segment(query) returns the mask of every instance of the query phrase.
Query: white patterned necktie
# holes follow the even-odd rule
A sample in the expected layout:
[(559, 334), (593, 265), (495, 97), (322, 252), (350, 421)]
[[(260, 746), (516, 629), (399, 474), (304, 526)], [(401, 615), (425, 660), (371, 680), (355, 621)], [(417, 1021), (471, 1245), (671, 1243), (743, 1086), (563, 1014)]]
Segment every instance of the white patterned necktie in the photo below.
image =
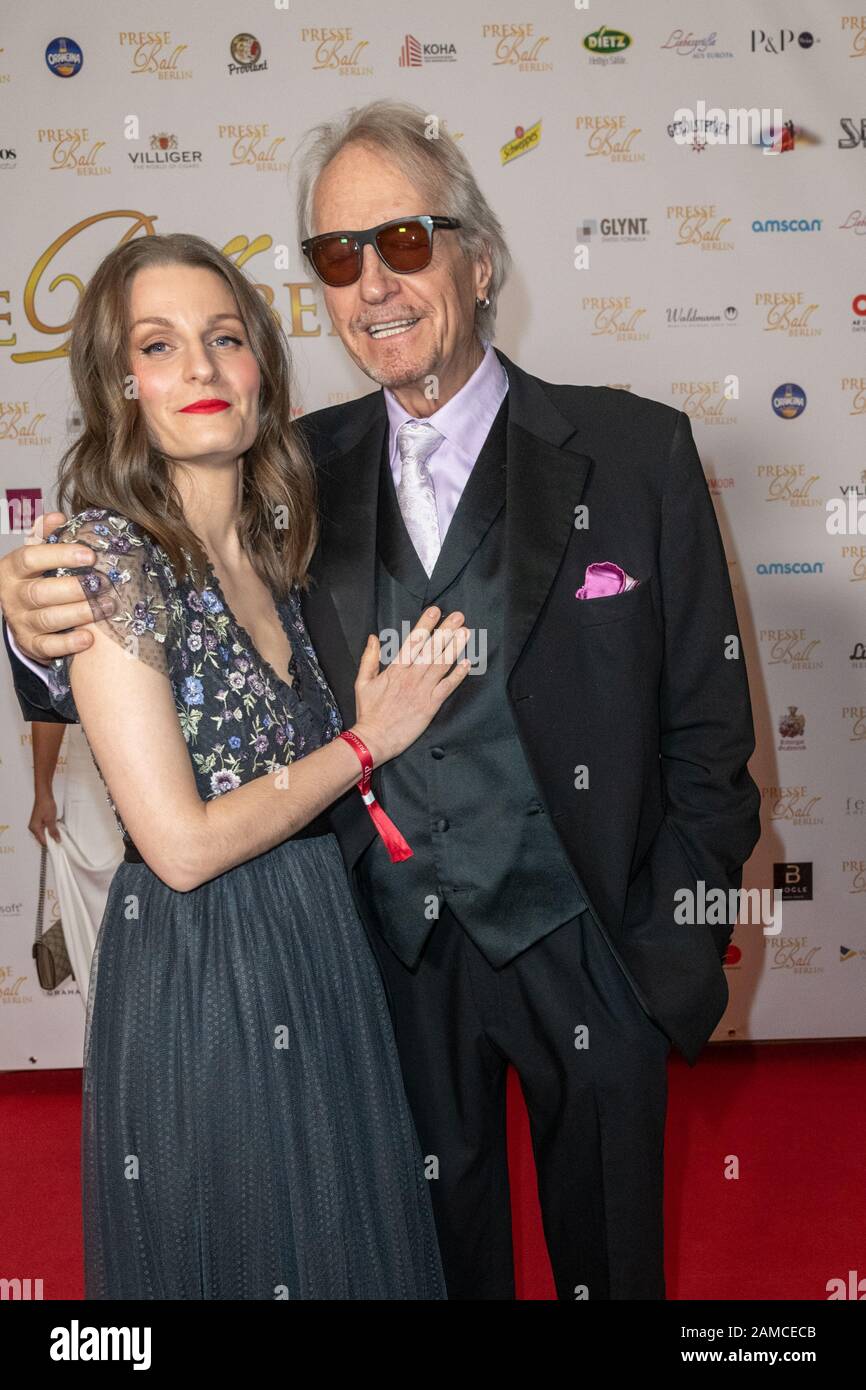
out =
[(406, 527), (428, 577), (434, 568), (441, 546), (435, 491), (426, 460), (443, 440), (443, 435), (425, 420), (408, 420), (400, 426), (397, 433), (397, 442), (402, 464), (400, 482), (397, 488), (397, 498)]

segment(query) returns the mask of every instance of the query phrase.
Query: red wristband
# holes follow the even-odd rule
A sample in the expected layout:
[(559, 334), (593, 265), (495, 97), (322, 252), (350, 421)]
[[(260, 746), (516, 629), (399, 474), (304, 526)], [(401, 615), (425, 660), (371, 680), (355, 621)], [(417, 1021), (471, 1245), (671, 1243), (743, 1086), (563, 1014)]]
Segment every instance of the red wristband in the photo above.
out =
[(363, 800), (378, 832), (384, 843), (392, 862), (396, 863), (411, 857), (413, 852), (399, 830), (379, 805), (371, 788), (373, 761), (371, 753), (360, 737), (351, 730), (344, 730), (338, 735), (352, 746), (361, 763), (362, 775), (357, 785)]

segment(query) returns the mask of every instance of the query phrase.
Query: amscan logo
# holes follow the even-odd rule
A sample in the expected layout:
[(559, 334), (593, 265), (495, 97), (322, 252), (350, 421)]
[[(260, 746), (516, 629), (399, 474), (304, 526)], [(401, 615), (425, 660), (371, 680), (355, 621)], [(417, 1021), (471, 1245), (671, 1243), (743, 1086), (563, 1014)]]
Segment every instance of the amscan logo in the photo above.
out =
[(783, 574), (802, 574), (823, 573), (824, 562), (770, 562), (768, 563), (759, 563), (756, 567), (756, 572), (760, 575)]
[(822, 227), (822, 220), (818, 218), (809, 219), (805, 218), (790, 218), (788, 219), (754, 219), (751, 225), (752, 231), (760, 233), (765, 232), (805, 232), (820, 231)]

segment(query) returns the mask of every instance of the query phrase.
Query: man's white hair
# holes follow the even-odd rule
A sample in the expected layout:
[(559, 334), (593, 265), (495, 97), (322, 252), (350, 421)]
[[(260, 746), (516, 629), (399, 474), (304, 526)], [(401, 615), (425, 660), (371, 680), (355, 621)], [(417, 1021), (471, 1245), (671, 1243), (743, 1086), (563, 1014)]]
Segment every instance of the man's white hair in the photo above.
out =
[(493, 340), (498, 296), (508, 275), (511, 259), (500, 222), (488, 204), (458, 143), (440, 125), (438, 120), (413, 103), (384, 98), (347, 111), (308, 130), (294, 153), (298, 163), (297, 213), (300, 241), (322, 230), (311, 226), (315, 185), (322, 171), (343, 148), (358, 141), (388, 159), (423, 192), (427, 205), (412, 211), (456, 217), (461, 223), (460, 229), (444, 235), (456, 236), (465, 255), (473, 262), (484, 249), (491, 259), (492, 275), (486, 293), (490, 303), (485, 310), (476, 305), (475, 328), (481, 338)]

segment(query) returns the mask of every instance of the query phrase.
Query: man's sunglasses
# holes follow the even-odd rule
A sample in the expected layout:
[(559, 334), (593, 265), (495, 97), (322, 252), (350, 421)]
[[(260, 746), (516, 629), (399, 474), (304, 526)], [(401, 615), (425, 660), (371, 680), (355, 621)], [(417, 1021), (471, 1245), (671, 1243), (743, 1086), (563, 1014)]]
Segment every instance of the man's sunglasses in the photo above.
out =
[(363, 262), (363, 249), (366, 244), (373, 245), (380, 259), (391, 271), (401, 274), (410, 274), (426, 268), (431, 262), (434, 228), (455, 229), (460, 227), (460, 222), (450, 217), (421, 215), (408, 218), (391, 220), (365, 231), (341, 231), (323, 234), (302, 241), (301, 247), (320, 279), (329, 287), (344, 287), (354, 283), (361, 277)]

